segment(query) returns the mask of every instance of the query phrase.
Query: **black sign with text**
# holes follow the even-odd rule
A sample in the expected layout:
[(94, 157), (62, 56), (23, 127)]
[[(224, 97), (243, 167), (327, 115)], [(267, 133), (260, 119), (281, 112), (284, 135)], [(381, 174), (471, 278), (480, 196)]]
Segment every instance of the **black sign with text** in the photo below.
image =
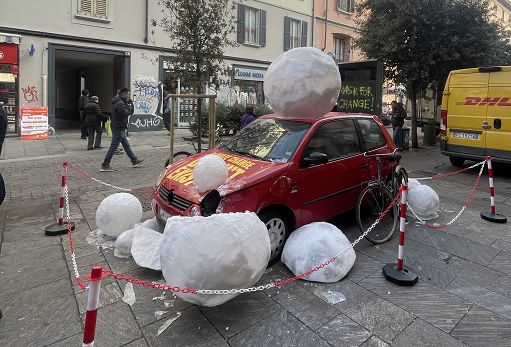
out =
[(128, 131), (131, 132), (154, 131), (162, 130), (163, 126), (163, 117), (153, 114), (134, 114), (129, 117), (128, 126)]

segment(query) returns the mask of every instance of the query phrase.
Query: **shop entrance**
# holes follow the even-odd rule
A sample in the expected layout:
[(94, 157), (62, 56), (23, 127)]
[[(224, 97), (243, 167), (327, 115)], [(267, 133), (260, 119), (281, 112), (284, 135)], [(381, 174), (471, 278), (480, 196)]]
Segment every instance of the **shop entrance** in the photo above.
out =
[(79, 101), (82, 89), (87, 89), (91, 96), (98, 96), (100, 105), (103, 112), (107, 113), (111, 112), (111, 99), (121, 88), (129, 85), (130, 56), (124, 52), (69, 46), (49, 45), (49, 72), (48, 76), (49, 108), (49, 124), (57, 129), (80, 129)]

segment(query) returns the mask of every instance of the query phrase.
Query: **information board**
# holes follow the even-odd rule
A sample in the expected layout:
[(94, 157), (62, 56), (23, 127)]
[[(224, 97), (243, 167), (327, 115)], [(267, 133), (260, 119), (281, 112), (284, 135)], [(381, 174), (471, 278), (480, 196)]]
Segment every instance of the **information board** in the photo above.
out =
[(21, 107), (20, 110), (21, 121), (20, 123), (21, 139), (48, 139), (48, 107)]

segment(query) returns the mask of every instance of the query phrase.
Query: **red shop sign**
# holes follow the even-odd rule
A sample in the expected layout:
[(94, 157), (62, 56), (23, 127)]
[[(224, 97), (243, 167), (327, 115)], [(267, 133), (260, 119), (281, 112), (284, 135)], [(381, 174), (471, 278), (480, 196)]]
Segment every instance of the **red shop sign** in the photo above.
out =
[(0, 64), (18, 64), (18, 46), (17, 44), (5, 43), (0, 43)]

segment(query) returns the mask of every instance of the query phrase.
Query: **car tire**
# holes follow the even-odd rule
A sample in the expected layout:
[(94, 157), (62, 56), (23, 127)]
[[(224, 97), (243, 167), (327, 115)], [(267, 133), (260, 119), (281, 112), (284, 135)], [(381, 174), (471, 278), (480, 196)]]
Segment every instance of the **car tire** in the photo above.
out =
[(271, 251), (270, 259), (268, 265), (270, 266), (274, 264), (279, 261), (281, 256), (284, 245), (291, 231), (291, 223), (288, 217), (284, 215), (285, 214), (278, 210), (266, 210), (259, 214), (260, 220), (265, 224), (268, 229), (270, 239)]
[(449, 157), (450, 163), (454, 166), (459, 167), (463, 167), (465, 160), (465, 159), (458, 157), (451, 156)]

